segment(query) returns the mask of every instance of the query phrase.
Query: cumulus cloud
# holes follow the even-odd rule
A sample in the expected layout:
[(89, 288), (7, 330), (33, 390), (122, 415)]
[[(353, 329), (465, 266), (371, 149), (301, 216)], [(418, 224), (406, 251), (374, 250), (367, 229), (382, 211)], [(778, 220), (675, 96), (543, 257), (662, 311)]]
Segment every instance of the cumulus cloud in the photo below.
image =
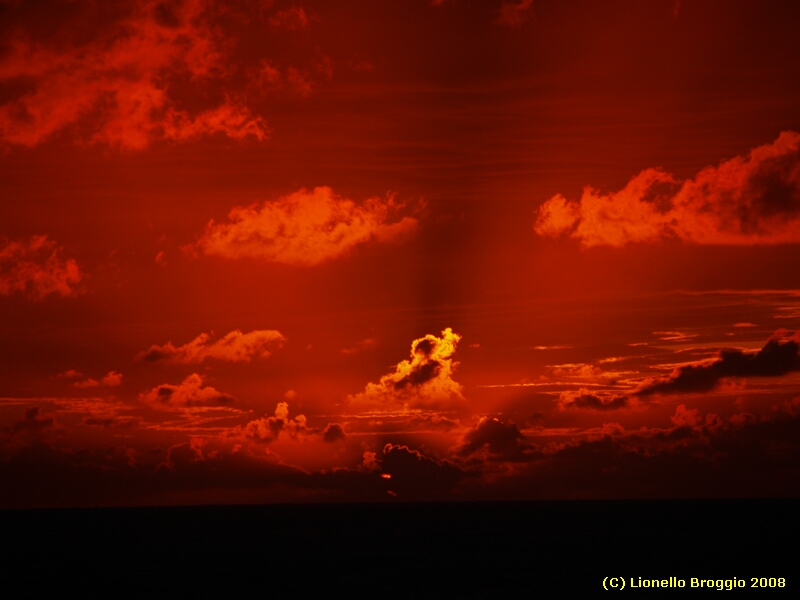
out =
[(69, 11), (60, 11), (64, 16), (59, 34), (36, 40), (35, 27), (26, 27), (24, 13), (9, 9), (7, 17), (16, 23), (15, 31), (0, 61), (0, 81), (8, 84), (11, 98), (0, 106), (0, 139), (19, 145), (34, 146), (57, 132), (68, 129), (81, 141), (97, 142), (133, 149), (143, 148), (153, 139), (163, 138), (179, 140), (218, 132), (233, 138), (251, 136), (262, 141), (268, 134), (259, 117), (240, 101), (230, 97), (198, 110), (180, 103), (175, 90), (187, 86), (196, 92), (194, 99), (210, 95), (201, 92), (227, 74), (225, 51), (232, 44), (213, 23), (215, 4), (212, 0), (186, 0), (182, 2), (164, 3), (151, 0), (137, 0), (98, 14), (93, 3), (74, 4)]
[(343, 426), (338, 423), (329, 423), (322, 432), (323, 441), (327, 443), (333, 443), (345, 440), (347, 437)]
[(244, 334), (237, 329), (220, 338), (212, 341), (211, 334), (203, 333), (188, 343), (177, 347), (170, 342), (162, 346), (153, 345), (150, 349), (138, 356), (139, 360), (152, 361), (163, 361), (171, 363), (198, 364), (210, 358), (232, 362), (248, 362), (253, 358), (267, 358), (275, 348), (280, 348), (285, 341), (285, 337), (277, 330), (257, 330)]
[(157, 386), (146, 392), (140, 394), (140, 399), (144, 402), (155, 408), (163, 410), (170, 410), (199, 407), (228, 406), (236, 401), (232, 396), (220, 392), (210, 386), (203, 386), (203, 376), (193, 373), (178, 385), (164, 384)]
[(410, 359), (402, 361), (396, 365), (394, 372), (385, 375), (376, 383), (369, 383), (363, 392), (347, 397), (354, 409), (375, 412), (403, 410), (438, 410), (460, 408), (464, 403), (461, 385), (451, 378), (458, 363), (453, 360), (457, 343), (462, 338), (447, 327), (439, 337), (429, 334), (412, 342)]
[(330, 187), (318, 187), (311, 191), (303, 189), (272, 202), (231, 209), (227, 223), (209, 222), (205, 232), (193, 247), (202, 254), (219, 256), (230, 259), (251, 258), (299, 266), (313, 266), (342, 256), (358, 245), (371, 241), (382, 242), (398, 241), (413, 232), (417, 226), (417, 219), (409, 216), (397, 219), (405, 206), (390, 196), (385, 199), (371, 198), (360, 204), (336, 195)]
[(61, 257), (62, 248), (43, 234), (19, 241), (12, 241), (0, 236), (0, 295), (8, 295), (17, 292), (32, 300), (40, 300), (49, 295), (72, 296), (76, 295), (76, 287), (82, 279), (82, 275), (74, 259), (65, 259)]
[(604, 194), (590, 187), (585, 188), (580, 200), (570, 200), (559, 194), (551, 198), (539, 208), (534, 228), (539, 235), (555, 237), (567, 233), (587, 247), (605, 245), (620, 247), (633, 242), (653, 242), (671, 238), (697, 244), (759, 244), (800, 243), (800, 134), (786, 130), (772, 143), (755, 148), (745, 156), (739, 156), (702, 170), (692, 179), (681, 181), (661, 169), (649, 168), (639, 173), (620, 191)]
[[(259, 442), (268, 443), (277, 439), (282, 432), (291, 439), (296, 439), (300, 436), (306, 436), (312, 433), (307, 424), (307, 418), (303, 415), (298, 415), (294, 419), (289, 418), (289, 408), (288, 403), (282, 402), (277, 405), (273, 416), (250, 421), (243, 427), (243, 435), (248, 439)], [(337, 441), (335, 437), (326, 441)], [(344, 430), (340, 431), (344, 436)]]
[(732, 377), (776, 377), (800, 370), (800, 333), (791, 334), (785, 330), (779, 330), (758, 352), (753, 353), (735, 349), (723, 349), (715, 360), (676, 367), (668, 377), (649, 380), (633, 393), (640, 398), (658, 394), (668, 394), (702, 392), (707, 392), (717, 387), (723, 378)]

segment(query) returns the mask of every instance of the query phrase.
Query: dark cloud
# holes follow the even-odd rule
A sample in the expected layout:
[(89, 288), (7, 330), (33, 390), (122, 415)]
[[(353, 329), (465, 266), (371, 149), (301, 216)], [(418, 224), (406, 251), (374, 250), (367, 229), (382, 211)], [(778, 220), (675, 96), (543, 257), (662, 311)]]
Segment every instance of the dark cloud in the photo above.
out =
[(622, 395), (605, 395), (591, 392), (584, 388), (576, 391), (568, 391), (562, 392), (559, 398), (559, 404), (560, 408), (566, 408), (589, 409), (601, 411), (614, 410), (629, 406), (629, 397)]
[(718, 358), (712, 362), (693, 365), (687, 365), (676, 368), (669, 377), (647, 382), (633, 394), (638, 397), (646, 397), (656, 394), (667, 394), (701, 392), (706, 392), (715, 388), (724, 377), (776, 377), (800, 370), (800, 345), (797, 340), (797, 334), (789, 336), (788, 332), (780, 331), (755, 354), (735, 349), (722, 349)]
[(322, 432), (323, 441), (327, 443), (334, 443), (338, 441), (343, 441), (347, 437), (343, 426), (338, 423), (329, 423)]
[(210, 386), (203, 386), (203, 377), (193, 372), (179, 385), (165, 384), (155, 387), (147, 392), (140, 394), (140, 399), (154, 408), (162, 410), (169, 410), (199, 407), (227, 406), (236, 402), (232, 396), (220, 392)]
[(482, 417), (474, 428), (469, 430), (463, 437), (461, 443), (456, 452), (460, 456), (464, 457), (480, 455), (486, 458), (497, 460), (522, 460), (529, 456), (533, 448), (525, 441), (524, 437), (515, 424), (505, 424), (495, 418)]
[(23, 419), (3, 428), (1, 432), (11, 435), (23, 433), (37, 433), (54, 427), (56, 424), (55, 417), (48, 415), (42, 415), (40, 407), (32, 407), (26, 410), (26, 411)]
[(83, 277), (75, 260), (62, 258), (62, 248), (46, 236), (40, 235), (16, 242), (0, 236), (0, 295), (7, 295), (17, 292), (32, 300), (40, 300), (49, 295), (74, 296), (77, 292), (77, 287)]
[(448, 497), (449, 493), (456, 485), (462, 477), (462, 472), (454, 464), (445, 460), (439, 461), (426, 457), (418, 451), (402, 445), (387, 444), (383, 449), (380, 468), (382, 475), (387, 476), (386, 480), (390, 490), (394, 492), (399, 499), (434, 499), (440, 497)]

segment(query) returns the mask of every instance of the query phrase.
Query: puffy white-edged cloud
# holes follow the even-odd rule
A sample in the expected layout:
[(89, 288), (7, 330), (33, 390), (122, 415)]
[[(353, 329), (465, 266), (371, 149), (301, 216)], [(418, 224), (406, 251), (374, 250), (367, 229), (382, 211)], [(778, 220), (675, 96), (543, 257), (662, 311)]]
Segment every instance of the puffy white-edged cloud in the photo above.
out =
[(19, 241), (12, 241), (0, 236), (0, 295), (9, 295), (15, 292), (19, 292), (29, 299), (40, 300), (49, 295), (72, 296), (76, 295), (76, 287), (83, 277), (74, 259), (65, 259), (61, 257), (62, 248), (43, 234)]
[(299, 436), (309, 436), (312, 432), (307, 425), (307, 418), (303, 415), (298, 415), (294, 419), (289, 418), (289, 408), (288, 403), (282, 402), (277, 405), (273, 416), (250, 421), (243, 427), (243, 436), (254, 441), (268, 443), (277, 439), (282, 432), (286, 436), (296, 440)]
[(209, 358), (233, 362), (248, 362), (253, 358), (267, 358), (275, 348), (280, 348), (285, 341), (285, 337), (277, 330), (255, 330), (248, 333), (243, 333), (237, 329), (216, 340), (211, 340), (211, 334), (203, 333), (188, 343), (177, 347), (170, 342), (162, 346), (153, 345), (149, 350), (140, 354), (138, 358), (148, 361), (163, 361), (172, 363), (193, 364), (198, 364)]
[(363, 392), (348, 397), (351, 406), (355, 411), (376, 412), (393, 412), (399, 410), (443, 410), (463, 407), (465, 402), (460, 384), (453, 380), (453, 374), (457, 364), (453, 359), (457, 344), (461, 337), (450, 328), (446, 328), (439, 337), (429, 334), (412, 342), (410, 359), (402, 361), (396, 365), (394, 372), (385, 375), (376, 383), (369, 383)]
[(202, 254), (219, 256), (230, 259), (253, 258), (292, 265), (313, 266), (342, 256), (358, 245), (371, 241), (387, 243), (401, 240), (413, 232), (418, 223), (416, 218), (409, 216), (398, 217), (407, 205), (395, 201), (392, 195), (385, 199), (371, 198), (360, 204), (336, 195), (330, 187), (318, 187), (310, 191), (303, 189), (272, 202), (231, 209), (227, 222), (217, 224), (212, 220), (193, 248)]
[(193, 373), (178, 385), (164, 384), (157, 386), (146, 392), (140, 394), (140, 399), (154, 408), (165, 410), (171, 410), (187, 408), (217, 406), (228, 406), (235, 401), (232, 396), (220, 392), (210, 386), (203, 386), (203, 376)]
[(587, 247), (605, 245), (620, 247), (632, 242), (653, 242), (673, 238), (696, 244), (763, 244), (800, 243), (800, 134), (786, 130), (772, 143), (755, 148), (745, 156), (739, 156), (702, 170), (694, 178), (682, 182), (661, 169), (649, 168), (639, 173), (620, 191), (604, 194), (590, 187), (585, 188), (580, 200), (568, 200), (559, 193), (544, 203), (538, 211), (534, 229), (539, 235), (555, 237), (567, 233)]

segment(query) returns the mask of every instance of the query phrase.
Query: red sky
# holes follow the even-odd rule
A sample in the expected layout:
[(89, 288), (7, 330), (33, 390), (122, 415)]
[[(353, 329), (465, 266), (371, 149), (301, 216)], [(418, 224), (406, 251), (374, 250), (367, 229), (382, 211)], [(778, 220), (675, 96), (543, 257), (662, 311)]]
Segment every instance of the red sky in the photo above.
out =
[(0, 461), (1, 507), (312, 501), (722, 497), (797, 497), (800, 492), (800, 90), (800, 11), (790, 3), (683, 0), (636, 2), (415, 0), (391, 1), (22, 1), (0, 0)]

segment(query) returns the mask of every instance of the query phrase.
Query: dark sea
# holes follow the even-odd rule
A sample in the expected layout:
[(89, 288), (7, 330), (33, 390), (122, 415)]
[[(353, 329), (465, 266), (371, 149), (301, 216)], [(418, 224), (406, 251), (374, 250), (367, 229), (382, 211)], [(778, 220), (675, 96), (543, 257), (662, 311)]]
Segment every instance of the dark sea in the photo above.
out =
[[(517, 598), (579, 598), (618, 591), (634, 597), (674, 596), (693, 591), (712, 595), (717, 589), (692, 587), (692, 578), (731, 586), (733, 594), (754, 597), (797, 595), (800, 588), (800, 500), (574, 501), (565, 502), (356, 504), (21, 510), (0, 511), (3, 546), (1, 597), (11, 598), (76, 597), (124, 598), (456, 598), (510, 597)], [(668, 581), (673, 587), (641, 586), (644, 580)]]

